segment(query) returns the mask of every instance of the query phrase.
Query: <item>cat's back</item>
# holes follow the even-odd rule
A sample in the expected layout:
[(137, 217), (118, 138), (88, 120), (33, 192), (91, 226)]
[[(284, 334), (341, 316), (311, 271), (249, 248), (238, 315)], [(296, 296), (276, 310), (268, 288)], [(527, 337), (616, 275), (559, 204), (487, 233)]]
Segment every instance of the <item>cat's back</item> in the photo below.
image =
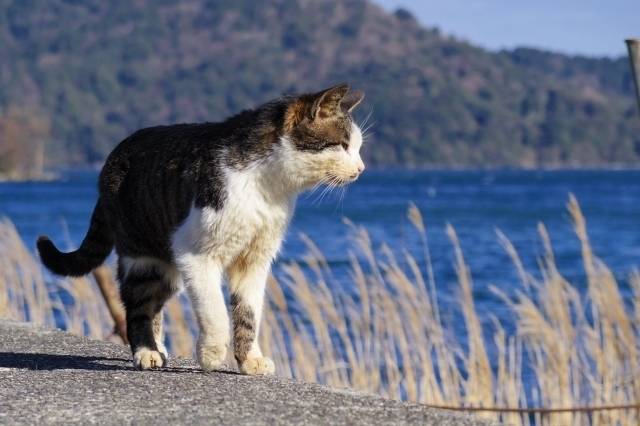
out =
[(108, 156), (100, 176), (100, 189), (103, 196), (114, 195), (123, 190), (123, 184), (133, 185), (140, 184), (164, 183), (171, 179), (188, 179), (193, 178), (199, 164), (209, 159), (220, 145), (216, 123), (188, 123), (144, 128), (135, 132), (118, 144)]
[(145, 167), (161, 160), (188, 156), (201, 153), (205, 149), (215, 145), (217, 125), (213, 123), (186, 123), (184, 124), (164, 125), (145, 128), (136, 131), (117, 145), (107, 158), (105, 168), (113, 167), (128, 162), (136, 162), (136, 167)]

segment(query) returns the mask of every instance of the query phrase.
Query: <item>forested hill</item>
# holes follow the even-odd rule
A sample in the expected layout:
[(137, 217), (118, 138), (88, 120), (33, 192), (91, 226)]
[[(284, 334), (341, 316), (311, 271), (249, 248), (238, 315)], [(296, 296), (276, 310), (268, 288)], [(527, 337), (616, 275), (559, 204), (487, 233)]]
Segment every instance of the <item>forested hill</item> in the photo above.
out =
[(529, 49), (492, 53), (420, 25), (406, 10), (389, 13), (369, 1), (249, 0), (113, 0), (0, 0), (0, 169), (21, 163), (76, 164), (101, 161), (114, 145), (132, 131), (143, 126), (192, 121), (215, 121), (284, 93), (300, 92), (344, 81), (366, 90), (367, 96), (361, 115), (372, 111), (373, 135), (364, 152), (370, 163), (381, 165), (495, 166), (638, 164), (640, 159), (640, 117), (633, 100), (633, 84), (626, 57), (614, 60), (571, 57)]

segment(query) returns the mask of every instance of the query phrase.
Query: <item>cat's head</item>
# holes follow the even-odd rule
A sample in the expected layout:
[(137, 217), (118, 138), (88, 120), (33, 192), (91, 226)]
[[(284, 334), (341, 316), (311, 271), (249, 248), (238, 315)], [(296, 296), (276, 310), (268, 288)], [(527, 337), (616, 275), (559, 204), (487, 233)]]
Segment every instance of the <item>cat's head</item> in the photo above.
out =
[(284, 141), (286, 145), (291, 166), (290, 171), (303, 188), (321, 183), (339, 186), (355, 181), (365, 168), (360, 153), (363, 139), (361, 130), (355, 122), (351, 113), (364, 97), (364, 93), (360, 91), (350, 91), (349, 86), (342, 84), (316, 93), (303, 95), (293, 98), (287, 107), (284, 122)]

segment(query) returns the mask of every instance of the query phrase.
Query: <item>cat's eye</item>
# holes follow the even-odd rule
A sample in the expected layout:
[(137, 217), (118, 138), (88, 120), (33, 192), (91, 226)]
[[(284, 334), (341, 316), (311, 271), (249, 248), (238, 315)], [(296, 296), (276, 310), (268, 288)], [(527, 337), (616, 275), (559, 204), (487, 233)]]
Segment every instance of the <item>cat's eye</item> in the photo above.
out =
[(344, 150), (347, 151), (349, 146), (346, 142), (342, 142), (341, 145)]

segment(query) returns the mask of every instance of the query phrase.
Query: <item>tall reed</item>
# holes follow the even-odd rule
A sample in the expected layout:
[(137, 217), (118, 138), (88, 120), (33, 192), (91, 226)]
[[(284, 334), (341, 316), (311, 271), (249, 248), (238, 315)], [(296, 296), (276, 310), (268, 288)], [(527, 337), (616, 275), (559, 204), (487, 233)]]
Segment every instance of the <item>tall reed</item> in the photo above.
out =
[[(505, 324), (491, 316), (492, 327), (483, 326), (474, 303), (473, 279), (454, 228), (448, 225), (447, 232), (452, 244), (458, 284), (457, 298), (465, 333), (456, 336), (454, 325), (443, 320), (437, 298), (437, 278), (433, 273), (426, 229), (420, 211), (411, 204), (407, 215), (423, 245), (420, 254), (374, 246), (366, 229), (347, 221), (354, 241), (348, 282), (336, 279), (321, 250), (310, 239), (303, 237), (308, 250), (303, 262), (285, 264), (279, 281), (271, 277), (261, 335), (262, 345), (276, 362), (277, 374), (339, 387), (347, 387), (399, 399), (438, 405), (486, 407), (563, 407), (633, 403), (640, 400), (640, 274), (634, 272), (629, 280), (634, 297), (626, 301), (611, 271), (592, 253), (584, 218), (576, 200), (571, 195), (568, 206), (576, 236), (580, 242), (587, 290), (582, 293), (563, 277), (556, 264), (550, 238), (543, 224), (537, 228), (545, 250), (536, 272), (527, 271), (513, 244), (499, 231), (497, 237), (511, 259), (520, 282), (517, 291), (508, 294), (493, 285), (490, 290), (512, 313), (513, 323)], [(12, 224), (6, 220), (0, 222), (0, 316), (65, 328), (74, 332), (100, 338), (110, 338), (113, 325), (94, 285), (88, 279), (46, 281), (37, 261), (24, 245)], [(574, 424), (638, 424), (638, 410), (615, 410), (590, 413), (559, 413), (540, 415), (486, 413), (481, 415), (511, 424), (569, 425)], [(190, 356), (193, 346), (193, 319), (183, 295), (171, 301), (166, 310), (167, 340), (174, 355)]]

